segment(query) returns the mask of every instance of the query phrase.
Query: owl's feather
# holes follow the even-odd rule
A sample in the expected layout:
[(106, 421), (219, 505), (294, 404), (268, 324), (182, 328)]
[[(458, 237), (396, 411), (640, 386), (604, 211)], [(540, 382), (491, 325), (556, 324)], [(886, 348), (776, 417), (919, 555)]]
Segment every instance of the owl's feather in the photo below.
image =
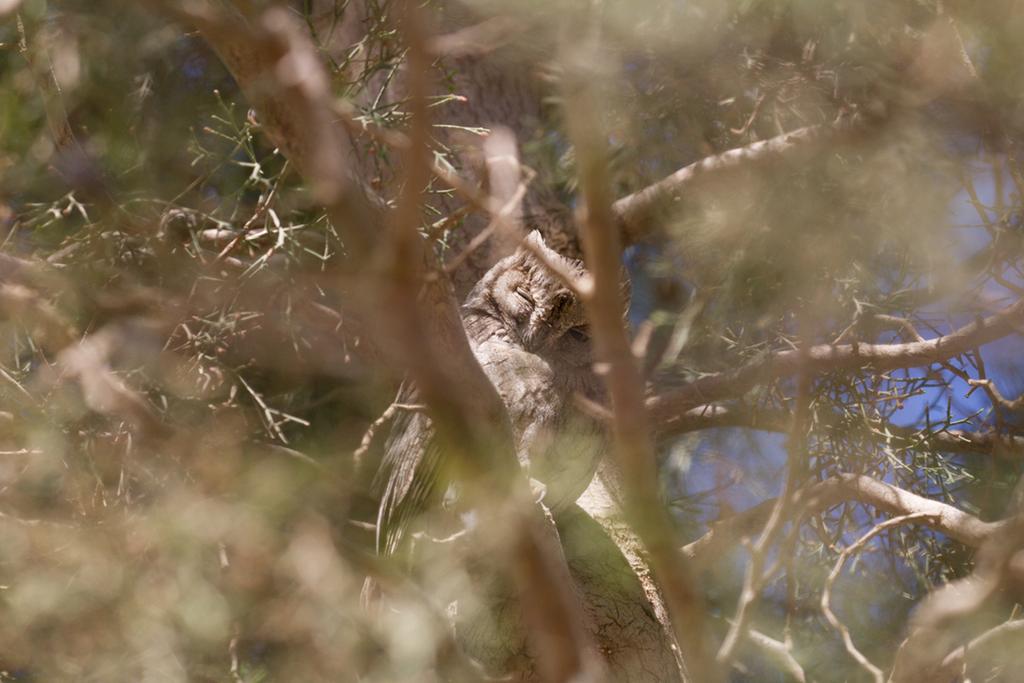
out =
[[(572, 397), (578, 392), (592, 399), (600, 399), (600, 384), (592, 371), (591, 346), (582, 303), (527, 250), (522, 248), (493, 266), (470, 292), (462, 309), (463, 323), (475, 355), (506, 406), (515, 432), (517, 456), (530, 475), (545, 486), (544, 502), (555, 511), (573, 503), (590, 482), (606, 440), (601, 426), (576, 408)], [(387, 554), (394, 553), (408, 527), (447, 489), (443, 458), (427, 414), (404, 411), (393, 424), (378, 477), (382, 497), (378, 519), (378, 550)], [(583, 274), (583, 264), (560, 256), (546, 246), (536, 231), (526, 238), (576, 274)], [(399, 402), (415, 402), (415, 389), (403, 386)]]

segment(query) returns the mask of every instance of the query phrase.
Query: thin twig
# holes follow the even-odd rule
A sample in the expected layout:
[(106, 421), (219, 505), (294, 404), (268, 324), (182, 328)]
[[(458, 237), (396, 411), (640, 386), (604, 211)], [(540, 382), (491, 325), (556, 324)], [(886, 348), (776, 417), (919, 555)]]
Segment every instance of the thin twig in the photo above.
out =
[(877, 525), (852, 544), (843, 550), (826, 580), (823, 588), (821, 600), (821, 608), (828, 622), (840, 633), (846, 650), (855, 661), (870, 674), (876, 683), (884, 683), (885, 679), (883, 671), (867, 659), (856, 647), (852, 640), (849, 630), (835, 614), (830, 607), (830, 598), (832, 589), (846, 562), (852, 555), (858, 552), (873, 538), (880, 533), (890, 528), (900, 525), (921, 520), (929, 514), (917, 512), (889, 519)]
[[(752, 610), (765, 580), (764, 566), (768, 552), (791, 517), (791, 512), (795, 507), (797, 491), (806, 476), (806, 446), (812, 377), (808, 363), (808, 345), (806, 341), (798, 349), (801, 364), (798, 370), (798, 381), (796, 403), (788, 447), (787, 474), (782, 493), (773, 506), (767, 522), (758, 539), (752, 548), (734, 618), (717, 654), (717, 662), (727, 667), (732, 661), (750, 625)], [(809, 334), (803, 334), (805, 340), (809, 338)], [(792, 533), (798, 532), (795, 524)]]
[(424, 412), (427, 406), (416, 404), (404, 404), (396, 401), (390, 404), (377, 419), (367, 427), (362, 438), (359, 446), (353, 453), (353, 458), (357, 465), (360, 464), (363, 458), (370, 448), (377, 433), (394, 418), (398, 411), (403, 410), (418, 412)]
[[(443, 166), (433, 159), (429, 161), (430, 172), (478, 210), (488, 214), (491, 218), (491, 224), (474, 241), (480, 240), (481, 245), (495, 230), (507, 230), (517, 232), (517, 227), (506, 213), (505, 205), (496, 205), (488, 195), (475, 187), (452, 170)], [(398, 150), (408, 150), (411, 143), (405, 134), (370, 123), (363, 124), (355, 118), (354, 110), (348, 102), (339, 101), (334, 104), (334, 111), (352, 131), (364, 130), (376, 139)], [(579, 277), (548, 257), (547, 253), (522, 238), (517, 245), (530, 251), (534, 257), (572, 292), (581, 298), (589, 296), (592, 286), (588, 277)], [(453, 272), (459, 264), (446, 266), (446, 272)], [(464, 258), (461, 254), (455, 258), (461, 263)], [(471, 243), (472, 249), (478, 248)]]

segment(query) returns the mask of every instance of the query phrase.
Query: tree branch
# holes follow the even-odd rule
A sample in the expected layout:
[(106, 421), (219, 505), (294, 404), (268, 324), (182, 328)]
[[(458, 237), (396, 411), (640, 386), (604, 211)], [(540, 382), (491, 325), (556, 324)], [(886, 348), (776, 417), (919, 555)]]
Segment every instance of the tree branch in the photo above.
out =
[(379, 216), (352, 174), (351, 142), (343, 128), (333, 118), (328, 78), (315, 49), (295, 19), (282, 7), (271, 7), (263, 12), (249, 11), (233, 17), (202, 2), (181, 3), (159, 0), (159, 4), (166, 13), (196, 28), (221, 59), (256, 112), (263, 131), (312, 188), (314, 199), (325, 207), (333, 224), (344, 235), (346, 248), (354, 264), (367, 255), (374, 240), (374, 227), (380, 224)]
[(592, 288), (582, 296), (593, 333), (596, 358), (608, 366), (605, 381), (611, 401), (615, 459), (622, 475), (627, 518), (648, 551), (655, 577), (663, 593), (686, 668), (695, 681), (711, 683), (722, 680), (721, 668), (716, 665), (708, 637), (703, 599), (693, 580), (689, 565), (675, 547), (673, 526), (665, 506), (657, 504), (659, 488), (658, 470), (644, 403), (644, 385), (623, 324), (623, 303), (620, 282), (621, 245), (611, 202), (605, 136), (595, 114), (600, 108), (589, 77), (578, 65), (566, 89), (565, 105), (570, 136), (576, 151), (583, 204), (579, 219), (585, 259), (592, 278)]
[[(875, 507), (881, 512), (892, 515), (923, 514), (922, 523), (972, 548), (977, 548), (1002, 524), (998, 522), (985, 522), (953, 506), (926, 498), (865, 475), (845, 473), (804, 488), (796, 496), (794, 524), (809, 515), (821, 512), (847, 501), (855, 501)], [(755, 534), (766, 521), (775, 504), (775, 500), (767, 500), (750, 509), (715, 523), (704, 536), (684, 546), (683, 552), (700, 566), (705, 566), (714, 558), (736, 545), (741, 538)]]
[(917, 607), (910, 621), (908, 636), (897, 652), (889, 681), (896, 683), (939, 680), (946, 659), (954, 648), (964, 642), (964, 630), (975, 623), (974, 617), (986, 610), (999, 595), (1019, 581), (1015, 566), (1024, 546), (1024, 507), (1022, 495), (1024, 491), (1024, 478), (1017, 482), (1005, 519), (991, 532), (974, 557), (974, 569), (969, 575), (953, 580), (929, 593)]
[[(698, 406), (672, 417), (670, 421), (658, 425), (657, 435), (659, 439), (666, 439), (683, 434), (707, 429), (730, 428), (745, 428), (763, 431), (783, 433), (787, 432), (792, 419), (787, 412), (778, 410), (759, 410), (745, 406), (741, 410), (731, 406), (715, 404)], [(916, 444), (926, 444), (936, 451), (974, 455), (992, 455), (999, 458), (1011, 459), (1024, 457), (1024, 437), (1012, 434), (1001, 434), (993, 430), (983, 431), (948, 430), (929, 432), (881, 422), (877, 428), (899, 439)], [(832, 426), (828, 415), (817, 414), (816, 423), (826, 429)]]
[(800, 663), (795, 659), (788, 645), (754, 629), (749, 629), (747, 633), (747, 640), (762, 651), (764, 655), (781, 667), (783, 671), (799, 683), (805, 683), (806, 675)]
[(830, 600), (832, 589), (848, 559), (862, 548), (874, 537), (886, 529), (912, 522), (924, 521), (927, 517), (926, 513), (916, 512), (895, 517), (878, 524), (841, 552), (832, 570), (826, 579), (821, 598), (821, 609), (830, 625), (840, 633), (847, 653), (870, 675), (876, 683), (884, 683), (884, 672), (869, 660), (854, 644), (848, 627), (835, 615), (830, 606)]
[[(953, 357), (1013, 333), (1024, 320), (1024, 299), (995, 315), (966, 325), (946, 335), (925, 341), (893, 344), (819, 344), (808, 350), (806, 361), (811, 372), (849, 371), (869, 367), (882, 371), (926, 365)], [(698, 405), (740, 396), (758, 384), (794, 374), (800, 366), (802, 353), (797, 350), (787, 350), (773, 353), (735, 370), (706, 375), (670, 392), (648, 399), (647, 406), (655, 424), (671, 423), (677, 416)]]
[(612, 206), (613, 216), (626, 243), (634, 243), (642, 240), (654, 231), (654, 226), (659, 214), (682, 194), (705, 182), (721, 180), (734, 172), (749, 169), (756, 165), (779, 160), (784, 157), (788, 160), (794, 158), (796, 153), (806, 156), (815, 153), (823, 144), (862, 131), (864, 127), (843, 121), (830, 125), (816, 125), (803, 128), (772, 138), (710, 156), (688, 165), (652, 185), (617, 200)]
[(1006, 659), (1007, 655), (1019, 659), (1024, 641), (1024, 618), (1005, 622), (981, 634), (965, 645), (959, 647), (945, 657), (941, 665), (943, 675), (953, 679), (961, 674), (966, 669), (970, 671), (980, 666), (989, 665), (989, 669)]

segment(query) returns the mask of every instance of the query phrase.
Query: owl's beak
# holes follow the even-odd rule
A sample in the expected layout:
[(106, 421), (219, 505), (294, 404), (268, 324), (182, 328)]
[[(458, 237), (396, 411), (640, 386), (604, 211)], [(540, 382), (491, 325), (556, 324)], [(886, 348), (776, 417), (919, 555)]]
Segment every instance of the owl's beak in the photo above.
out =
[(549, 343), (552, 337), (553, 328), (550, 324), (544, 323), (531, 323), (527, 329), (523, 337), (523, 345), (526, 350), (533, 353), (537, 352), (545, 348)]
[(524, 332), (522, 340), (523, 340), (523, 347), (530, 352), (535, 352), (540, 348), (539, 339), (538, 328), (532, 325), (530, 325)]

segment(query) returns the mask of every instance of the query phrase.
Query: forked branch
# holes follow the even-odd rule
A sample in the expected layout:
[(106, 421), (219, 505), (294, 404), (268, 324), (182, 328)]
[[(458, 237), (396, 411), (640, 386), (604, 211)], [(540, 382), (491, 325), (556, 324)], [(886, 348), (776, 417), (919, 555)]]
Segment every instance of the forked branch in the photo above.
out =
[[(945, 335), (922, 341), (888, 344), (822, 344), (811, 347), (807, 352), (808, 369), (815, 373), (856, 370), (866, 368), (882, 371), (928, 365), (951, 358), (1016, 332), (1024, 322), (1024, 299), (999, 313), (963, 326)], [(700, 405), (741, 396), (759, 384), (795, 374), (802, 363), (801, 352), (793, 349), (773, 353), (734, 370), (706, 375), (670, 392), (648, 399), (647, 405), (655, 424), (671, 423), (680, 414)]]
[[(891, 515), (922, 514), (921, 523), (958, 541), (969, 547), (977, 548), (1002, 525), (997, 522), (986, 522), (951, 505), (929, 499), (865, 475), (845, 473), (807, 487), (797, 493), (793, 522), (798, 523), (807, 516), (825, 511), (844, 502), (854, 501), (874, 507), (880, 512)], [(738, 544), (741, 539), (758, 533), (774, 506), (775, 500), (767, 500), (750, 509), (715, 523), (705, 535), (684, 547), (683, 552), (701, 566)]]

